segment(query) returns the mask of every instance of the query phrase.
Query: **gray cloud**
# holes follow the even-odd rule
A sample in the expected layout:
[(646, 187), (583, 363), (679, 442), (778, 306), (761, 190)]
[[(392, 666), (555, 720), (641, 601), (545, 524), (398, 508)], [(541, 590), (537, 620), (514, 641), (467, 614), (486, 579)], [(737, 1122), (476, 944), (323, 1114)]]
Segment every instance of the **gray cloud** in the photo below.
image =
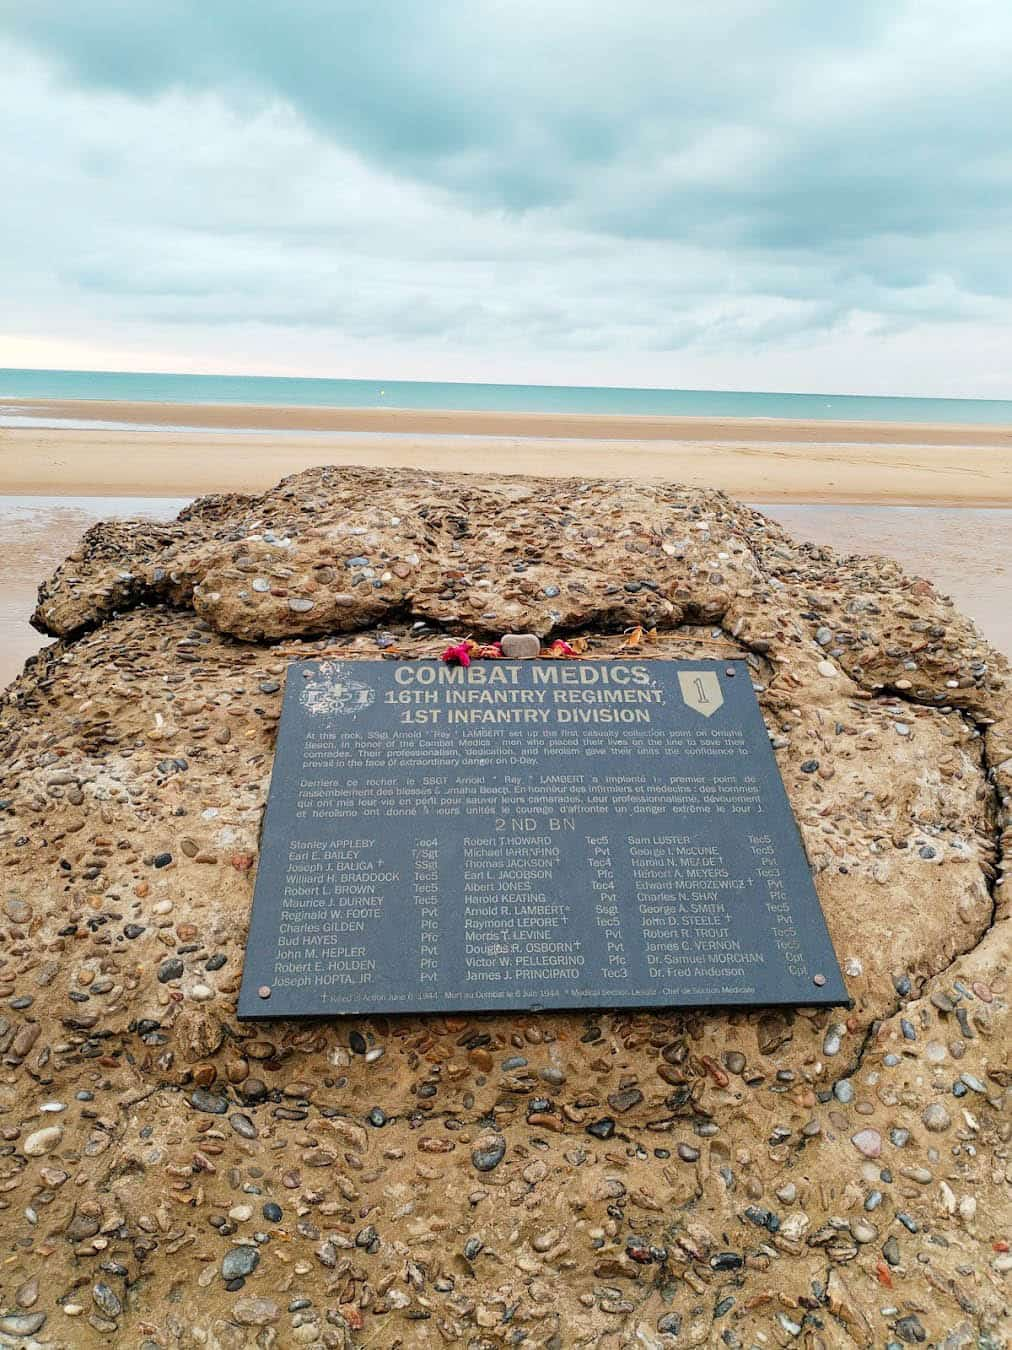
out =
[[(619, 373), (622, 353), (784, 353), (822, 341), (850, 351), (856, 336), (909, 335), (931, 325), (1009, 332), (1010, 286), (1006, 239), (1012, 213), (1012, 173), (1005, 142), (1011, 119), (1012, 14), (1000, 0), (861, 0), (844, 7), (789, 0), (719, 0), (705, 8), (632, 0), (602, 5), (380, 0), (165, 1), (157, 5), (0, 2), (3, 68), (8, 72), (0, 169), (15, 195), (1, 227), (10, 332), (79, 334), (90, 317), (104, 333), (149, 344), (157, 330), (203, 333), (317, 332), (337, 344), (373, 341), (466, 354), (482, 347), (512, 355), (616, 350), (616, 382), (649, 382)], [(986, 393), (1004, 373), (988, 367)]]

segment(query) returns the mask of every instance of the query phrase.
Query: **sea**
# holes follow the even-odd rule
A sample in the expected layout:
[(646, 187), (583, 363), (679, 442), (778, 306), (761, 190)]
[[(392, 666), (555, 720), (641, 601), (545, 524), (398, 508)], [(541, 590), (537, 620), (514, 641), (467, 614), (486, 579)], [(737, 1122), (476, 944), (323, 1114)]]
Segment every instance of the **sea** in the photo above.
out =
[[(829, 394), (606, 387), (369, 380), (0, 368), (0, 425), (15, 426), (23, 423), (24, 408), (3, 406), (3, 400), (80, 400), (263, 406), (420, 409), (548, 413), (718, 417), (1012, 426), (1012, 400), (896, 397)], [(38, 416), (30, 417), (31, 425), (40, 426)]]

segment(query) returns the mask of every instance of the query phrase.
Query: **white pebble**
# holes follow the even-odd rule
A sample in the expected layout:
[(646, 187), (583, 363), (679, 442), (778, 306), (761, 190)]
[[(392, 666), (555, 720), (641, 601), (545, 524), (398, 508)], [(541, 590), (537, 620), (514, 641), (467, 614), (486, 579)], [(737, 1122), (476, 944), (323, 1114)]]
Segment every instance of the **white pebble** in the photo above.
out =
[(23, 1150), (26, 1156), (40, 1156), (46, 1154), (59, 1143), (63, 1132), (59, 1125), (51, 1125), (43, 1128), (32, 1133), (26, 1138)]

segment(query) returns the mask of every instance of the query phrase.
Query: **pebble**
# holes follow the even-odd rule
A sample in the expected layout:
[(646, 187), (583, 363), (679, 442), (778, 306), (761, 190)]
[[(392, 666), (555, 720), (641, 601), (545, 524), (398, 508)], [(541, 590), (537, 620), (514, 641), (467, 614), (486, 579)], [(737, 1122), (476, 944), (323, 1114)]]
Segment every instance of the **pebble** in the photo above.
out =
[(190, 1095), (190, 1103), (196, 1110), (211, 1114), (222, 1115), (228, 1111), (229, 1103), (226, 1097), (211, 1092), (203, 1088), (197, 1087)]
[(63, 1130), (60, 1125), (50, 1125), (42, 1128), (29, 1134), (24, 1142), (23, 1151), (26, 1156), (33, 1157), (45, 1155), (58, 1145), (62, 1138)]
[(868, 1158), (876, 1158), (881, 1155), (882, 1147), (882, 1137), (876, 1129), (868, 1128), (860, 1131), (852, 1136), (852, 1143), (862, 1155)]
[(846, 1032), (846, 1028), (840, 1024), (830, 1024), (823, 1042), (823, 1053), (831, 1058), (840, 1052), (843, 1037)]
[(39, 1277), (33, 1276), (15, 1291), (15, 1301), (19, 1307), (27, 1309), (33, 1307), (38, 1300), (39, 1292)]
[(47, 1314), (43, 1312), (35, 1313), (9, 1313), (0, 1317), (0, 1333), (17, 1337), (26, 1337), (31, 1336), (41, 1330), (47, 1319)]
[(900, 1318), (895, 1324), (895, 1331), (902, 1341), (909, 1344), (921, 1344), (927, 1340), (927, 1335), (919, 1319), (916, 1314), (910, 1314)]
[(541, 649), (541, 643), (538, 635), (527, 633), (518, 634), (508, 633), (501, 638), (500, 643), (504, 657), (512, 659), (531, 659), (539, 656)]
[(224, 1280), (228, 1281), (246, 1278), (253, 1273), (259, 1263), (260, 1253), (256, 1247), (249, 1245), (241, 1245), (230, 1249), (223, 1257), (221, 1265), (221, 1273)]
[(259, 1296), (244, 1295), (234, 1301), (231, 1310), (231, 1318), (242, 1326), (267, 1326), (279, 1321), (281, 1313), (279, 1305), (271, 1299)]
[(100, 1281), (93, 1286), (92, 1297), (94, 1303), (107, 1318), (114, 1319), (120, 1316), (123, 1310), (122, 1302), (110, 1285)]
[(489, 1172), (493, 1170), (501, 1163), (506, 1151), (506, 1143), (504, 1137), (490, 1132), (479, 1139), (472, 1150), (471, 1159), (473, 1165), (479, 1172)]
[(941, 1103), (931, 1103), (923, 1111), (921, 1117), (923, 1123), (928, 1130), (934, 1132), (942, 1132), (949, 1128), (951, 1121), (949, 1113)]
[(586, 1128), (588, 1133), (597, 1138), (603, 1140), (610, 1139), (614, 1133), (616, 1123), (614, 1119), (609, 1117), (605, 1117), (589, 1124)]
[(722, 1252), (711, 1257), (709, 1263), (712, 1269), (719, 1271), (737, 1270), (743, 1268), (744, 1260), (740, 1255), (732, 1252)]

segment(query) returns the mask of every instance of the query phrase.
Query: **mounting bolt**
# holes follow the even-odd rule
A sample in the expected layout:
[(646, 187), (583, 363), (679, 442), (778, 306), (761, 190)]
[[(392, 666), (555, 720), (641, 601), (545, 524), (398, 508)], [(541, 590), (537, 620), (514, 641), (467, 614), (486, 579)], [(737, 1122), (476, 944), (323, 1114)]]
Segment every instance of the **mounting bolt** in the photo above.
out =
[(270, 986), (263, 985), (258, 988), (258, 996), (262, 999), (267, 999), (271, 997), (272, 991)]
[(826, 978), (824, 974), (818, 973), (813, 978), (813, 983), (820, 988), (826, 984)]

